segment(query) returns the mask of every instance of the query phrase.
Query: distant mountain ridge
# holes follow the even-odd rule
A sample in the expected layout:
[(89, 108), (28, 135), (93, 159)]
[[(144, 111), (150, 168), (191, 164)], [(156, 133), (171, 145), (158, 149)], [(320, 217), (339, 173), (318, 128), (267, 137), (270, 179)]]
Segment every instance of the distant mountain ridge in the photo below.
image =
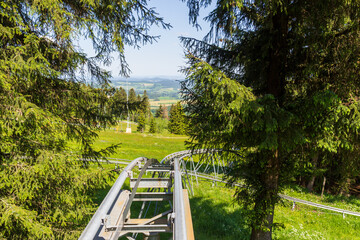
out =
[(183, 78), (179, 77), (169, 76), (171, 77), (135, 77), (125, 78), (121, 77), (113, 78), (111, 80), (112, 82), (116, 82), (120, 81), (122, 82), (126, 81), (131, 82), (151, 82), (168, 81), (180, 81), (184, 80)]

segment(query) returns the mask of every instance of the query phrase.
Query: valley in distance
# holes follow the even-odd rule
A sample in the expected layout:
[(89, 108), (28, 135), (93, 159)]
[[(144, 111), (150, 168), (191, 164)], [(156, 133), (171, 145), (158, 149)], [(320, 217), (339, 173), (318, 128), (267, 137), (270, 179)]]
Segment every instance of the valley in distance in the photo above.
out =
[(160, 105), (170, 106), (181, 100), (179, 92), (180, 88), (180, 82), (182, 79), (174, 77), (163, 77), (135, 78), (136, 77), (127, 79), (123, 78), (115, 78), (111, 79), (111, 85), (118, 88), (123, 87), (125, 90), (133, 88), (137, 94), (143, 95), (145, 89), (150, 101), (150, 105), (152, 110), (157, 109)]

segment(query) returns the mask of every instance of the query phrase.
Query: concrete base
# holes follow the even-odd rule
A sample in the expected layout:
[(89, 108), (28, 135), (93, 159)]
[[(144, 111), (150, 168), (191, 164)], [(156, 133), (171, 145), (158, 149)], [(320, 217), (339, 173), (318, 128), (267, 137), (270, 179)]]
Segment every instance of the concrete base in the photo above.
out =
[(131, 133), (131, 128), (126, 128), (126, 133)]

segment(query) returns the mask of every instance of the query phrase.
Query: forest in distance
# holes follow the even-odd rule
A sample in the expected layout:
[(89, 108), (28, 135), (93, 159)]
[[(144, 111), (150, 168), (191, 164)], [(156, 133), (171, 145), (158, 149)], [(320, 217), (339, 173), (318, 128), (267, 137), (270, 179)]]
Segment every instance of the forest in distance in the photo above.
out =
[(150, 99), (156, 101), (167, 99), (168, 100), (172, 99), (175, 100), (180, 100), (180, 92), (179, 94), (180, 86), (180, 80), (176, 79), (157, 77), (153, 78), (131, 78), (127, 79), (119, 78), (115, 78), (111, 79), (111, 85), (115, 87), (121, 87), (125, 89), (129, 89), (133, 88), (137, 92), (141, 93), (146, 90)]
[[(279, 202), (279, 194), (290, 186), (305, 187), (308, 192), (327, 193), (347, 198), (359, 194), (360, 174), (360, 0), (258, 0), (181, 0), (188, 8), (188, 21), (193, 27), (198, 28), (200, 13), (204, 8), (210, 10), (205, 20), (210, 26), (210, 32), (201, 39), (180, 36), (180, 42), (186, 51), (186, 66), (181, 69), (186, 78), (179, 82), (158, 79), (147, 82), (131, 82), (134, 87), (121, 86), (124, 82), (112, 79), (111, 72), (100, 67), (112, 63), (114, 53), (118, 54), (121, 76), (128, 77), (131, 72), (125, 58), (125, 46), (138, 48), (145, 44), (155, 43), (159, 37), (150, 34), (152, 26), (170, 31), (171, 25), (143, 0), (106, 1), (94, 0), (61, 0), (55, 1), (10, 0), (0, 1), (0, 239), (74, 239), (78, 237), (96, 208), (95, 197), (100, 189), (105, 189), (115, 176), (114, 171), (104, 171), (95, 161), (114, 154), (121, 149), (121, 140), (108, 142), (100, 148), (95, 143), (101, 133), (130, 117), (131, 122), (136, 122), (137, 133), (186, 135), (188, 149), (221, 149), (230, 167), (223, 179), (230, 183), (241, 182), (247, 187), (234, 187), (233, 202), (243, 207), (245, 221), (237, 223), (247, 229), (250, 240), (271, 240), (277, 227), (275, 209)], [(95, 55), (90, 57), (77, 44), (82, 35), (92, 43)], [(93, 158), (95, 163), (77, 160)], [(151, 101), (159, 103), (151, 108)], [(78, 146), (74, 152), (71, 146)]]

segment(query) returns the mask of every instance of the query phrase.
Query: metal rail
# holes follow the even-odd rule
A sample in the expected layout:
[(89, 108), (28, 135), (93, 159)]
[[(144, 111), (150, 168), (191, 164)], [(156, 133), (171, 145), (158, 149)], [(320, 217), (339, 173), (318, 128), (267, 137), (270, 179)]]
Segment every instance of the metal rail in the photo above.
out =
[[(345, 215), (346, 214), (360, 217), (360, 213), (358, 212), (351, 211), (333, 207), (312, 202), (292, 197), (282, 194), (278, 194), (281, 198), (289, 200), (295, 202), (308, 205), (313, 207), (327, 210), (335, 212), (342, 213), (344, 217)], [(178, 158), (180, 160), (184, 159), (185, 157), (189, 157), (195, 154), (199, 154), (219, 152), (222, 150), (218, 149), (214, 149), (210, 150), (204, 149), (200, 149), (195, 151), (189, 150), (182, 151), (173, 153), (165, 157), (162, 161), (162, 162), (166, 162), (170, 161), (171, 162), (174, 158)], [(227, 184), (228, 182), (223, 180), (219, 177), (204, 173), (199, 173), (199, 172), (195, 170), (191, 171), (188, 170), (188, 175), (197, 177), (205, 179), (216, 182), (221, 182)], [(238, 183), (237, 183), (232, 184), (239, 187), (243, 187), (244, 186)]]
[(175, 219), (174, 224), (174, 230), (173, 239), (176, 240), (186, 240), (187, 238), (186, 227), (185, 216), (185, 212), (183, 196), (181, 177), (179, 162), (178, 158), (175, 158), (174, 161), (174, 210), (175, 216), (174, 214)]
[(107, 163), (120, 164), (128, 165), (133, 160), (123, 159), (114, 158), (100, 159), (84, 158), (79, 158), (80, 161), (97, 162)]
[(308, 205), (314, 207), (331, 211), (349, 215), (358, 216), (360, 217), (360, 213), (359, 212), (355, 212), (342, 209), (329, 206), (316, 203), (300, 199), (296, 198), (281, 194), (279, 194), (280, 197), (291, 201)]
[[(187, 192), (183, 193), (182, 180), (182, 174), (186, 175), (188, 183), (184, 177), (184, 183), (190, 187), (190, 181), (188, 176), (193, 176), (216, 182), (229, 183), (217, 176), (219, 167), (209, 167), (209, 162), (205, 169), (214, 170), (215, 176), (198, 171), (204, 168), (203, 163), (197, 162), (195, 167), (193, 160), (190, 164), (194, 169), (186, 169), (186, 161), (192, 160), (192, 156), (198, 154), (212, 154), (217, 156), (217, 163), (220, 163), (221, 154), (217, 153), (222, 151), (217, 149), (210, 150), (204, 149), (194, 151), (187, 150), (170, 154), (163, 159), (160, 164), (152, 164), (152, 160), (148, 160), (142, 157), (134, 160), (129, 163), (125, 159), (99, 160), (102, 162), (107, 162), (119, 164), (128, 164), (123, 170), (85, 229), (79, 239), (116, 239), (129, 233), (148, 233), (173, 232), (173, 240), (180, 240), (193, 239), (193, 234), (190, 208), (188, 203)], [(130, 219), (129, 210), (132, 201), (167, 201), (172, 197), (173, 203), (173, 208), (149, 219)], [(324, 205), (288, 196), (282, 194), (278, 194), (281, 198), (318, 208), (341, 213), (360, 217), (360, 213)], [(127, 177), (130, 177), (130, 172), (136, 165), (140, 166), (143, 161), (146, 161), (139, 175), (138, 179), (130, 179), (130, 187), (134, 189), (131, 194), (127, 191), (121, 192), (121, 188)], [(135, 193), (138, 187), (143, 187), (151, 189), (157, 188), (168, 189), (168, 192), (157, 192)], [(114, 215), (119, 214), (117, 223), (112, 226), (107, 226), (106, 221), (110, 215)], [(141, 178), (145, 171), (152, 171), (158, 173), (160, 178)], [(214, 166), (214, 160), (212, 155), (204, 161), (211, 160)], [(120, 208), (115, 206), (119, 201), (123, 201)], [(171, 194), (172, 176), (173, 178), (173, 191)], [(235, 183), (234, 186), (243, 187), (241, 184)], [(163, 178), (166, 174), (170, 178)], [(109, 235), (109, 231), (116, 231)], [(167, 220), (163, 218), (167, 216)], [(102, 236), (110, 236), (109, 238)]]
[(116, 200), (123, 184), (128, 176), (129, 171), (130, 171), (138, 164), (145, 160), (147, 158), (141, 157), (132, 161), (121, 173), (101, 204), (95, 213), (85, 229), (82, 233), (79, 239), (84, 240), (91, 240), (95, 238), (100, 231), (102, 227), (102, 219), (105, 219), (107, 215), (111, 209), (113, 204)]
[[(173, 240), (190, 240), (194, 239), (193, 232), (190, 208), (187, 191), (182, 186), (181, 172), (178, 160), (171, 161), (171, 165), (167, 164), (159, 164), (156, 159), (137, 158), (130, 163), (125, 167), (83, 232), (79, 239), (104, 239), (115, 240), (122, 236), (127, 236), (131, 239), (127, 234), (131, 234), (143, 233), (145, 236), (156, 235), (163, 232), (173, 232)], [(173, 200), (173, 204), (170, 203), (170, 209), (154, 216), (150, 218), (142, 218), (132, 219), (130, 215), (130, 207), (134, 201), (142, 201), (143, 203), (153, 201), (168, 201)], [(120, 191), (127, 177), (130, 177), (130, 187), (132, 191), (125, 190)], [(132, 169), (138, 165), (140, 172), (137, 178), (133, 178)], [(146, 171), (154, 172), (152, 178), (142, 178)], [(148, 188), (148, 192), (137, 192), (137, 188)], [(165, 189), (165, 192), (150, 192), (155, 189)], [(100, 160), (106, 162), (123, 163), (123, 161), (113, 161)], [(156, 173), (159, 177), (155, 178)], [(173, 185), (173, 193), (171, 191)], [(145, 164), (140, 164), (145, 161)]]

